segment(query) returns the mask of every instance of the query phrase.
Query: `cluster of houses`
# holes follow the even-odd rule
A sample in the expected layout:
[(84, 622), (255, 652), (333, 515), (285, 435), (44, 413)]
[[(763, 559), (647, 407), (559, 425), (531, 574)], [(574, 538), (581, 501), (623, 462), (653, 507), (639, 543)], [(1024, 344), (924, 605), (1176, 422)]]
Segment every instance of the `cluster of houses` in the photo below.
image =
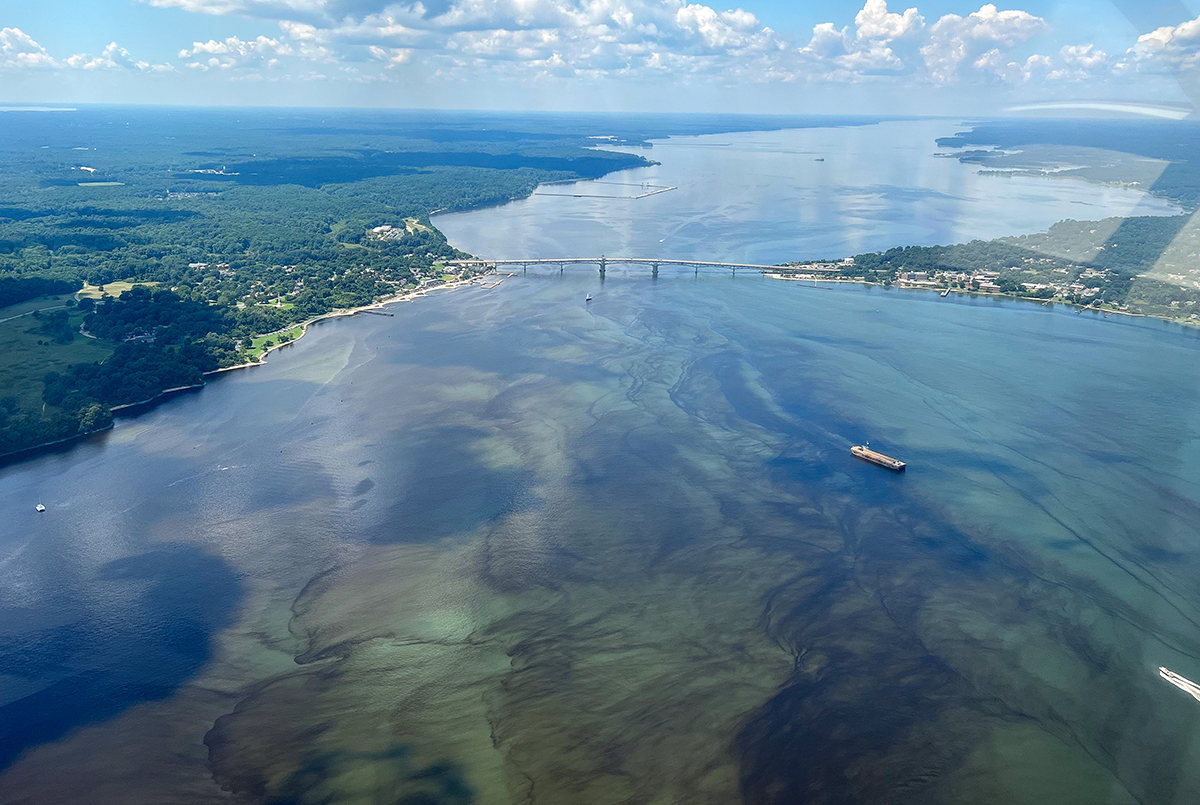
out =
[(932, 274), (922, 271), (911, 271), (898, 273), (896, 284), (902, 287), (943, 287), (949, 284), (958, 283), (961, 287), (984, 291), (999, 291), (1000, 287), (996, 281), (999, 276), (999, 272), (943, 272)]
[[(943, 287), (957, 283), (959, 287), (986, 292), (998, 292), (1002, 289), (997, 282), (1000, 272), (943, 272), (932, 274), (922, 271), (900, 272), (897, 278), (897, 284), (902, 287)], [(1108, 272), (1089, 268), (1084, 270), (1075, 282), (1025, 282), (1020, 284), (1031, 294), (1049, 288), (1055, 296), (1069, 296), (1074, 295), (1086, 298), (1094, 296), (1099, 293), (1100, 288), (1086, 284), (1083, 280), (1105, 278)]]
[(367, 230), (368, 237), (380, 240), (397, 240), (402, 239), (405, 235), (427, 229), (415, 219), (405, 219), (404, 226), (398, 227), (388, 224), (373, 227)]
[[(217, 263), (213, 266), (218, 270), (218, 274), (223, 277), (230, 277), (234, 275), (236, 271), (231, 268), (229, 263)], [(208, 269), (210, 264), (206, 262), (193, 262), (188, 264), (188, 269), (204, 270)]]

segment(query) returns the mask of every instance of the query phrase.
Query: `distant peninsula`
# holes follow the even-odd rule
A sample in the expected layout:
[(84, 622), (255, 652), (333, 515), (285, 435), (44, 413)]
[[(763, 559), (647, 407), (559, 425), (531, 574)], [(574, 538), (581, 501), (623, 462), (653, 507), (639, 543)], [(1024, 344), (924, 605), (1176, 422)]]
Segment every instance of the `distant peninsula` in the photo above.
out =
[(1043, 233), (945, 246), (908, 246), (836, 260), (819, 260), (787, 263), (772, 275), (782, 279), (849, 280), (891, 286), (1000, 295), (1087, 307), (1103, 311), (1151, 316), (1200, 327), (1200, 267), (1193, 256), (1200, 252), (1200, 229), (1190, 224), (1191, 216), (1112, 218), (1099, 221), (1062, 221)]

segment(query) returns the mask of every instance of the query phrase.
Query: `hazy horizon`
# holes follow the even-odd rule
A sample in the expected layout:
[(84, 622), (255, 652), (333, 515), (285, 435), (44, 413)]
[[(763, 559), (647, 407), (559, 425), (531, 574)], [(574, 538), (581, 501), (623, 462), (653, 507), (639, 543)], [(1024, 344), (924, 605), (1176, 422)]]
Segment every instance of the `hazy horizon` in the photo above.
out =
[(990, 116), (1025, 107), (1104, 114), (1123, 104), (1127, 113), (1180, 117), (1193, 109), (1196, 62), (1200, 56), (1200, 2), (1175, 0), (1145, 7), (1127, 0), (1029, 0), (1002, 5), (940, 0), (907, 7), (882, 0), (788, 4), (778, 0), (751, 0), (740, 5), (689, 3), (679, 0), (442, 0), (428, 3), (373, 0), (98, 0), (92, 3), (58, 0), (35, 5), (4, 1), (0, 8), (0, 103), (387, 108), (440, 110), (778, 113)]

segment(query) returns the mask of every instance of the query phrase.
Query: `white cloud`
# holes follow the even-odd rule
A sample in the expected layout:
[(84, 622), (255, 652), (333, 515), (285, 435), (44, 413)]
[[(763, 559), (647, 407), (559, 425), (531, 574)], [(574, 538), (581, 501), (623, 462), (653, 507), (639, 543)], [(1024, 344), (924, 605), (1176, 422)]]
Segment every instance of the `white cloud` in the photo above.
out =
[[(976, 63), (987, 54), (986, 64), (990, 65), (996, 58), (990, 55), (991, 50), (1007, 49), (1024, 42), (1047, 30), (1046, 20), (1020, 10), (998, 10), (994, 4), (987, 4), (964, 18), (954, 14), (946, 14), (930, 27), (929, 42), (920, 50), (932, 79), (943, 84), (956, 78), (960, 65), (967, 61)], [(991, 65), (977, 69), (994, 70)]]
[(1139, 66), (1147, 63), (1164, 65), (1171, 68), (1194, 69), (1200, 65), (1200, 18), (1174, 26), (1165, 26), (1140, 36), (1135, 44), (1128, 52), (1128, 61)]
[(879, 39), (893, 41), (922, 30), (924, 26), (924, 17), (920, 15), (915, 7), (906, 9), (902, 14), (888, 13), (886, 0), (867, 0), (864, 6), (855, 17), (856, 35), (858, 39)]
[(1091, 81), (1104, 78), (1119, 71), (1106, 52), (1097, 48), (1092, 44), (1063, 46), (1059, 52), (1060, 65), (1055, 67), (1046, 74), (1050, 80), (1083, 81)]
[(142, 72), (170, 72), (174, 69), (171, 65), (163, 64), (155, 65), (143, 60), (136, 60), (132, 58), (128, 50), (120, 46), (115, 42), (111, 42), (98, 57), (87, 54), (74, 54), (63, 61), (65, 65), (72, 68), (88, 70), (128, 70)]
[(243, 40), (235, 36), (220, 41), (194, 42), (191, 48), (180, 50), (179, 59), (190, 60), (185, 64), (190, 68), (202, 71), (215, 69), (226, 70), (237, 68), (271, 68), (279, 65), (281, 56), (288, 56), (297, 52), (290, 44), (264, 36), (260, 36), (252, 40)]
[(926, 19), (916, 6), (890, 12), (887, 0), (865, 0), (849, 25), (840, 19), (815, 25), (809, 42), (798, 45), (768, 27), (750, 11), (686, 0), (184, 0), (140, 0), (149, 4), (214, 15), (237, 15), (275, 22), (280, 33), (245, 41), (235, 37), (194, 44), (179, 54), (189, 68), (234, 74), (271, 69), (274, 76), (320, 75), (357, 81), (391, 80), (420, 71), (429, 76), (471, 80), (480, 78), (623, 77), (701, 79), (730, 84), (776, 81), (904, 81), (909, 85), (932, 84), (1106, 80), (1150, 62), (1180, 65), (1200, 62), (1200, 20), (1146, 33), (1120, 62), (1092, 45), (1049, 41), (1050, 27), (1044, 19), (1024, 10), (986, 3), (973, 12)]
[(151, 6), (163, 8), (179, 8), (186, 11), (216, 15), (238, 14), (269, 17), (282, 14), (301, 14), (320, 13), (336, 4), (325, 0), (146, 0)]
[(19, 28), (1, 28), (0, 33), (0, 68), (50, 68), (58, 66), (58, 62), (46, 52), (46, 50), (31, 37)]
[(768, 47), (773, 36), (771, 29), (763, 27), (754, 15), (741, 9), (719, 13), (710, 7), (698, 4), (689, 4), (676, 12), (674, 21), (680, 31), (692, 35), (707, 48), (713, 51)]
[(1002, 80), (1012, 83), (1025, 83), (1040, 75), (1048, 75), (1053, 67), (1053, 61), (1047, 56), (1034, 54), (1023, 60), (1010, 60), (998, 49), (992, 49), (975, 60), (972, 65), (977, 70), (994, 75)]
[(1090, 71), (1107, 64), (1109, 60), (1107, 53), (1098, 49), (1092, 44), (1065, 46), (1060, 50), (1060, 55), (1064, 63), (1072, 67), (1076, 67)]
[[(389, 70), (407, 62), (412, 58), (413, 51), (411, 49), (397, 48), (386, 49), (373, 45), (368, 48), (370, 55), (375, 59), (384, 62)], [(353, 72), (357, 75), (357, 70)]]
[(1043, 63), (1042, 58), (1014, 60), (1009, 51), (1048, 29), (1044, 20), (1021, 10), (999, 10), (990, 3), (965, 17), (949, 13), (928, 26), (917, 8), (908, 8), (902, 14), (888, 11), (886, 0), (868, 0), (856, 16), (854, 31), (849, 26), (839, 29), (832, 22), (814, 26), (812, 40), (800, 50), (805, 78), (822, 80), (871, 80), (882, 75), (905, 75), (918, 82), (948, 83), (982, 78), (1014, 80), (1016, 75), (1035, 74)]
[(833, 59), (847, 54), (852, 46), (847, 28), (837, 29), (833, 22), (818, 23), (813, 29), (812, 37), (809, 44), (800, 51), (817, 59)]

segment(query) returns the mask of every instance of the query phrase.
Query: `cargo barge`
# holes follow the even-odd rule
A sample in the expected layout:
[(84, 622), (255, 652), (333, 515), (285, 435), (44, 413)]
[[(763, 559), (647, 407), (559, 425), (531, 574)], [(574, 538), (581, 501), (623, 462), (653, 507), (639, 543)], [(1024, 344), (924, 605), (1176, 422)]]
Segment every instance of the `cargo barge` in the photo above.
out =
[(856, 445), (851, 447), (851, 453), (857, 458), (877, 465), (893, 471), (900, 472), (904, 471), (907, 463), (870, 449), (868, 445)]

